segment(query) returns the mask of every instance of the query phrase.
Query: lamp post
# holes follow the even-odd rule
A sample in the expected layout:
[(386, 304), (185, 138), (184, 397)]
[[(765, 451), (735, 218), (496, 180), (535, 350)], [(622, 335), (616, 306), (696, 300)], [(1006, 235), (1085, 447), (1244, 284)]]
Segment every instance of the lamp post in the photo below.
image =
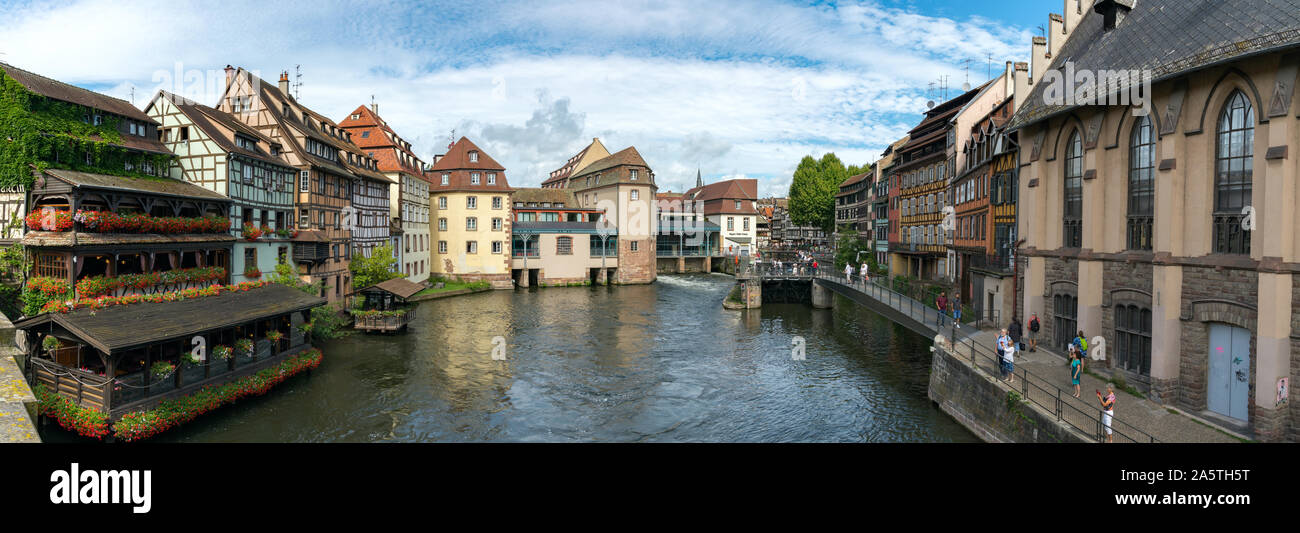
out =
[(617, 228), (608, 218), (603, 212), (596, 225), (596, 231), (602, 242), (601, 256), (602, 262), (601, 273), (606, 276), (606, 285), (609, 285), (608, 275), (606, 270), (607, 240), (610, 236), (616, 234)]

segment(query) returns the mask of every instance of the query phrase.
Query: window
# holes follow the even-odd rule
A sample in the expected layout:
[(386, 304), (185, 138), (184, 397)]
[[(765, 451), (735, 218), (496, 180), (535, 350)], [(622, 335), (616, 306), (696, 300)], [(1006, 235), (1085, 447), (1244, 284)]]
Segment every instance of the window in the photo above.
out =
[(494, 173), (487, 173), (486, 178), (487, 176), (487, 184), (490, 185), (495, 185), (496, 183), (496, 174)]
[(310, 226), (310, 210), (305, 208), (301, 211), (300, 220), (300, 226), (305, 229)]
[(446, 254), (448, 248), (447, 241), (443, 241), (439, 240), (438, 243), (438, 254)]
[(499, 254), (503, 253), (503, 241), (492, 241), (492, 254)]
[(256, 247), (251, 247), (251, 246), (245, 249), (245, 257), (244, 270), (247, 271), (257, 268), (257, 251)]
[(1253, 171), (1252, 158), (1254, 142), (1254, 113), (1250, 102), (1242, 91), (1236, 90), (1229, 98), (1218, 123), (1215, 176), (1215, 195), (1213, 217), (1215, 253), (1250, 254), (1250, 234), (1242, 228), (1243, 210), (1252, 204), (1252, 189)]
[(473, 254), (477, 254), (477, 241), (467, 241), (466, 246), (466, 253)]
[(1063, 216), (1063, 247), (1078, 248), (1082, 246), (1082, 148), (1080, 133), (1076, 130), (1072, 133), (1067, 145), (1065, 160), (1065, 174)]
[(471, 184), (474, 185), (479, 185), (480, 183), (480, 174), (476, 172), (475, 173), (471, 173)]
[(1138, 117), (1133, 128), (1131, 139), (1128, 190), (1127, 247), (1132, 250), (1152, 250), (1153, 213), (1154, 209), (1154, 153), (1155, 143), (1149, 116)]
[(502, 197), (492, 197), (492, 209), (502, 209), (503, 204)]
[(470, 151), (469, 154), (469, 161), (472, 162), (477, 162), (478, 160), (478, 152), (476, 151)]
[(638, 179), (638, 173), (637, 169), (631, 169), (630, 172), (630, 180), (635, 181)]
[(746, 217), (742, 219), (743, 225), (743, 231), (749, 231), (750, 227), (750, 218)]
[(438, 230), (441, 231), (447, 231), (447, 219), (445, 218), (439, 218), (438, 223)]
[(447, 198), (445, 197), (439, 197), (438, 200), (438, 208), (442, 210), (448, 209), (447, 208)]
[(469, 209), (476, 209), (477, 202), (475, 196), (468, 196), (466, 202), (466, 207)]
[(727, 231), (734, 231), (734, 217), (727, 217)]
[(1077, 323), (1077, 305), (1078, 301), (1076, 296), (1067, 294), (1058, 294), (1053, 297), (1054, 338), (1056, 347), (1060, 349), (1063, 353), (1068, 350), (1068, 346), (1076, 335), (1078, 330)]
[(492, 218), (492, 231), (501, 231), (503, 228), (503, 218)]
[(449, 173), (445, 173), (441, 174), (441, 185), (445, 186), (449, 184)]
[(66, 259), (62, 254), (43, 253), (39, 254), (35, 254), (34, 268), (37, 276), (46, 277), (52, 277), (58, 279), (66, 279), (68, 276), (68, 271)]
[(1121, 368), (1145, 376), (1150, 376), (1151, 352), (1152, 320), (1151, 310), (1133, 305), (1117, 305), (1115, 309), (1115, 325), (1117, 341), (1117, 360)]
[(466, 217), (466, 231), (477, 231), (477, 217)]
[(631, 252), (638, 252), (639, 250), (639, 242), (635, 241), (632, 241), (628, 244), (630, 244), (630, 248), (629, 248)]
[(741, 204), (742, 202), (738, 200), (737, 199), (734, 203), (734, 209), (738, 211), (742, 209)]
[(572, 238), (567, 236), (561, 236), (556, 239), (556, 255), (572, 255)]
[(634, 189), (630, 191), (630, 200), (635, 201), (639, 199), (639, 191), (635, 189)]

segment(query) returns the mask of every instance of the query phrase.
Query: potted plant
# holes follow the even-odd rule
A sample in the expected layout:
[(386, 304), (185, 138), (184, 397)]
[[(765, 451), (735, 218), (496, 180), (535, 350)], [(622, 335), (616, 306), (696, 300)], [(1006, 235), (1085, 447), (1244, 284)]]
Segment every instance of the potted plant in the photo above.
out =
[(46, 336), (42, 342), (42, 347), (45, 349), (47, 353), (51, 353), (60, 347), (60, 341), (56, 338), (52, 336)]
[(249, 356), (253, 355), (254, 345), (252, 340), (247, 338), (243, 338), (235, 341), (235, 349), (240, 355)]
[(228, 346), (222, 345), (218, 345), (213, 348), (212, 352), (213, 356), (220, 360), (227, 361), (233, 357), (234, 351)]
[(187, 352), (181, 355), (181, 360), (185, 365), (192, 366), (198, 366), (204, 363), (199, 358), (191, 352)]
[(246, 277), (256, 279), (261, 277), (262, 274), (259, 268), (252, 267), (245, 270), (244, 275)]
[(272, 347), (272, 351), (278, 353), (280, 349), (280, 342), (284, 337), (280, 331), (276, 330), (272, 330), (266, 334), (266, 338), (271, 342)]
[(244, 224), (243, 229), (243, 236), (249, 241), (255, 241), (264, 234), (263, 230), (250, 224)]
[(166, 361), (160, 361), (153, 364), (150, 369), (151, 376), (157, 380), (164, 380), (173, 374), (176, 368), (174, 364)]

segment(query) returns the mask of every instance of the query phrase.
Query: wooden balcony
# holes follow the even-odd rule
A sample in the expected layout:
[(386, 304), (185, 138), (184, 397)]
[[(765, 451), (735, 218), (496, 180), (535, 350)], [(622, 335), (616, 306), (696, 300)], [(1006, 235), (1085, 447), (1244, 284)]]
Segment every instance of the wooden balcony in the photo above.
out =
[(408, 309), (399, 311), (394, 315), (385, 315), (381, 314), (371, 315), (357, 315), (355, 318), (354, 328), (361, 331), (374, 332), (393, 332), (402, 330), (408, 325), (412, 310)]
[[(33, 378), (33, 385), (45, 385), (47, 389), (65, 398), (82, 407), (105, 411), (105, 402), (109, 379), (105, 376), (96, 375), (40, 358), (32, 358), (30, 362)], [(80, 347), (59, 349), (58, 353), (81, 348)]]

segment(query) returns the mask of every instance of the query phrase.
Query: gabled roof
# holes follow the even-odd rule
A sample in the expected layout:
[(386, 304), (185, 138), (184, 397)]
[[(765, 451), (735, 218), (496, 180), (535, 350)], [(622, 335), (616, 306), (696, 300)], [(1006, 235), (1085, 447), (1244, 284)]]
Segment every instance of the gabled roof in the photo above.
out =
[[(160, 91), (146, 109), (152, 108), (157, 100), (161, 98), (168, 101), (225, 151), (239, 154), (266, 162), (286, 167), (291, 167), (289, 162), (278, 156), (270, 155), (269, 146), (281, 144), (240, 121), (228, 113), (198, 103), (165, 91)], [(256, 141), (255, 149), (250, 150), (235, 143), (233, 136), (237, 133)]]
[[(1300, 46), (1300, 0), (1193, 0), (1161, 1), (1148, 0), (1128, 3), (1132, 8), (1119, 25), (1110, 31), (1104, 29), (1104, 16), (1089, 9), (1047, 68), (1055, 70), (1070, 62), (1074, 63), (1076, 72), (1086, 70), (1150, 70), (1153, 82), (1159, 82), (1222, 63)], [(1013, 117), (1010, 128), (1017, 129), (1070, 110), (1072, 106), (1046, 104), (1043, 98), (1048, 83), (1038, 83), (1046, 75), (1034, 72), (1035, 86)]]
[(81, 309), (65, 313), (46, 313), (17, 321), (15, 327), (26, 329), (53, 322), (66, 329), (83, 341), (104, 352), (117, 352), (134, 347), (188, 336), (196, 333), (215, 330), (304, 310), (327, 303), (325, 299), (276, 283), (245, 291), (229, 291), (216, 295), (169, 302), (120, 305), (97, 310)]
[(395, 278), (354, 291), (353, 294), (375, 289), (390, 293), (403, 299), (409, 298), (425, 288), (421, 285), (411, 282), (404, 278)]
[[(448, 170), (490, 170), (505, 171), (504, 167), (466, 137), (463, 136), (449, 148), (447, 153), (432, 166), (433, 172)], [(473, 151), (478, 153), (477, 161), (471, 162), (468, 154)]]
[(542, 182), (543, 186), (553, 183), (562, 181), (577, 172), (582, 170), (591, 164), (598, 160), (611, 155), (598, 138), (593, 138), (592, 142), (572, 157), (560, 168), (551, 172), (548, 178)]
[[(757, 198), (757, 179), (748, 178), (721, 181), (690, 189), (683, 196), (684, 200), (705, 202), (705, 214), (727, 213), (738, 214), (756, 214), (757, 210), (754, 202)], [(741, 209), (735, 209), (733, 200), (751, 200), (748, 204), (743, 203)], [(721, 208), (715, 208), (716, 204), (720, 204)]]
[(577, 172), (574, 177), (581, 177), (619, 166), (638, 166), (650, 168), (634, 147), (629, 147), (607, 157), (598, 160)]
[(133, 105), (123, 100), (58, 81), (0, 62), (0, 70), (32, 92), (50, 98), (90, 107), (136, 120), (156, 125), (159, 124)]
[[(408, 148), (409, 143), (400, 137), (371, 107), (362, 105), (349, 114), (347, 118), (339, 123), (340, 127), (351, 134), (351, 141), (364, 152), (377, 160), (377, 168), (383, 172), (404, 172), (424, 178), (422, 167), (424, 162)], [(410, 165), (406, 164), (398, 154), (404, 154), (414, 162)]]

